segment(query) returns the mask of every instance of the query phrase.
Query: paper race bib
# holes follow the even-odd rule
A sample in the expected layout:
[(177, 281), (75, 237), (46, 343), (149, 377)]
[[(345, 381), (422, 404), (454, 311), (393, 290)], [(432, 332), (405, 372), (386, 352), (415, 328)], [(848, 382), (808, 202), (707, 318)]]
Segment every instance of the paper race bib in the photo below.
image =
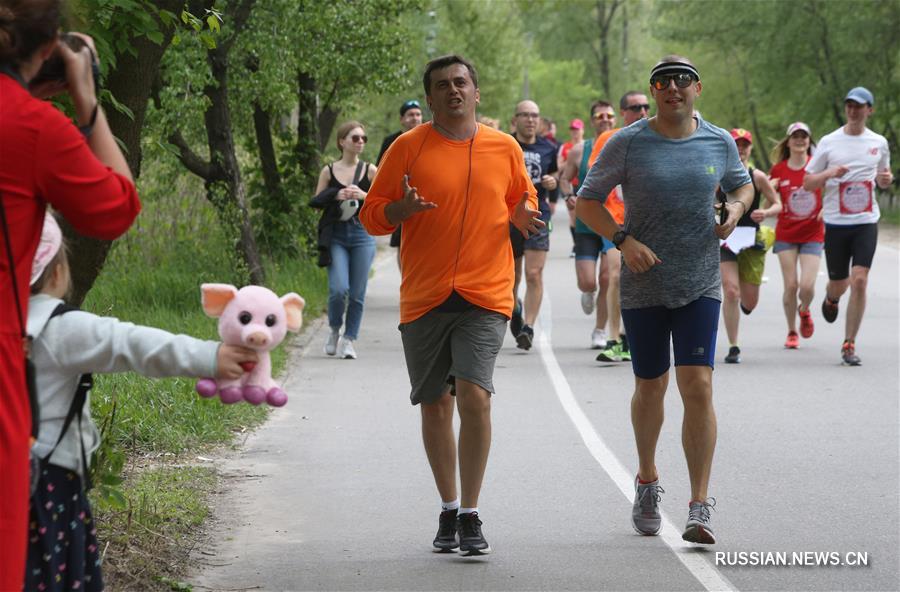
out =
[(788, 196), (787, 203), (788, 212), (791, 217), (801, 219), (811, 218), (817, 209), (817, 199), (815, 193), (806, 190), (801, 187), (795, 190)]
[(873, 198), (873, 185), (872, 181), (849, 181), (840, 183), (839, 188), (840, 214), (857, 214), (865, 212), (871, 212), (873, 208), (872, 202)]

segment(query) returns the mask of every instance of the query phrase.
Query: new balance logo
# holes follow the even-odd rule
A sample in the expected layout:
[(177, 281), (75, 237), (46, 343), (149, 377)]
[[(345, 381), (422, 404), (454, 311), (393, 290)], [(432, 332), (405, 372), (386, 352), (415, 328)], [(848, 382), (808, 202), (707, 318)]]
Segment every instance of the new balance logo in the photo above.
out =
[(697, 347), (692, 351), (692, 355), (695, 356), (704, 356), (705, 354), (705, 348), (703, 347)]

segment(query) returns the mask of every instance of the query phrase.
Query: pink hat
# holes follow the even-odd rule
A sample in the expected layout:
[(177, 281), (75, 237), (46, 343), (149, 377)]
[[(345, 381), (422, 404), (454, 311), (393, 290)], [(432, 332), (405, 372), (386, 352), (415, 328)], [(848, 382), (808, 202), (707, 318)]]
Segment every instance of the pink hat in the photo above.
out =
[(792, 135), (796, 131), (803, 131), (809, 136), (811, 136), (810, 128), (804, 123), (799, 121), (793, 123), (788, 126), (787, 131), (788, 136)]
[(569, 129), (582, 129), (584, 128), (584, 124), (582, 120), (577, 118), (570, 121)]
[(45, 214), (44, 222), (39, 244), (33, 261), (31, 274), (30, 285), (34, 285), (44, 272), (47, 266), (53, 259), (59, 251), (62, 243), (62, 233), (60, 228), (53, 215), (48, 210)]

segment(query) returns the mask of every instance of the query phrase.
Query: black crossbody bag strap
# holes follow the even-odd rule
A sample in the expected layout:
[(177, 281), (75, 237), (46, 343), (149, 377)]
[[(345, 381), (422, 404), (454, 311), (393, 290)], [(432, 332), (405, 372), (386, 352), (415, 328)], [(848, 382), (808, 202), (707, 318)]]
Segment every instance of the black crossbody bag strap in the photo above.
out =
[[(59, 436), (51, 451), (41, 458), (42, 465), (46, 465), (59, 445), (77, 415), (82, 466), (84, 490), (89, 492), (92, 486), (83, 437), (81, 431), (83, 412), (86, 403), (87, 395), (93, 385), (92, 374), (87, 373), (80, 376), (74, 397), (69, 409)], [(61, 302), (54, 310), (49, 317), (52, 318), (73, 310), (79, 309)]]
[(12, 282), (12, 286), (23, 346), (26, 353), (25, 358), (26, 384), (31, 411), (31, 435), (36, 440), (39, 432), (40, 420), (35, 379), (35, 370), (27, 350), (27, 344), (28, 340), (21, 302), (19, 298), (19, 292), (12, 249), (8, 222), (4, 203), (0, 194), (0, 219), (3, 229), (5, 247), (7, 254), (9, 270)]

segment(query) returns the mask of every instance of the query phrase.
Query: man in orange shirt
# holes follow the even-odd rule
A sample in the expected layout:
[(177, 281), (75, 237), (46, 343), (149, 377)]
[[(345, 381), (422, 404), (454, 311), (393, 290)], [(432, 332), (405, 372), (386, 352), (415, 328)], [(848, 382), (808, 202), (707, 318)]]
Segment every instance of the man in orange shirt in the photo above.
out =
[[(511, 136), (477, 123), (475, 113), (480, 97), (475, 67), (460, 56), (450, 55), (433, 60), (426, 65), (423, 82), (433, 120), (400, 136), (386, 152), (358, 217), (372, 235), (390, 234), (402, 221), (404, 230), (401, 245), (400, 331), (412, 389), (410, 397), (413, 404), (421, 403), (423, 442), (442, 503), (434, 549), (438, 552), (460, 551), (464, 555), (481, 555), (491, 552), (482, 532), (477, 505), (491, 442), (490, 408), (494, 365), (513, 306), (513, 257), (509, 239), (510, 221), (527, 237), (544, 227), (537, 206), (536, 191), (525, 168), (522, 150)], [(453, 428), (454, 399), (461, 419), (458, 450)], [(458, 497), (456, 482), (457, 457), (462, 498)]]

